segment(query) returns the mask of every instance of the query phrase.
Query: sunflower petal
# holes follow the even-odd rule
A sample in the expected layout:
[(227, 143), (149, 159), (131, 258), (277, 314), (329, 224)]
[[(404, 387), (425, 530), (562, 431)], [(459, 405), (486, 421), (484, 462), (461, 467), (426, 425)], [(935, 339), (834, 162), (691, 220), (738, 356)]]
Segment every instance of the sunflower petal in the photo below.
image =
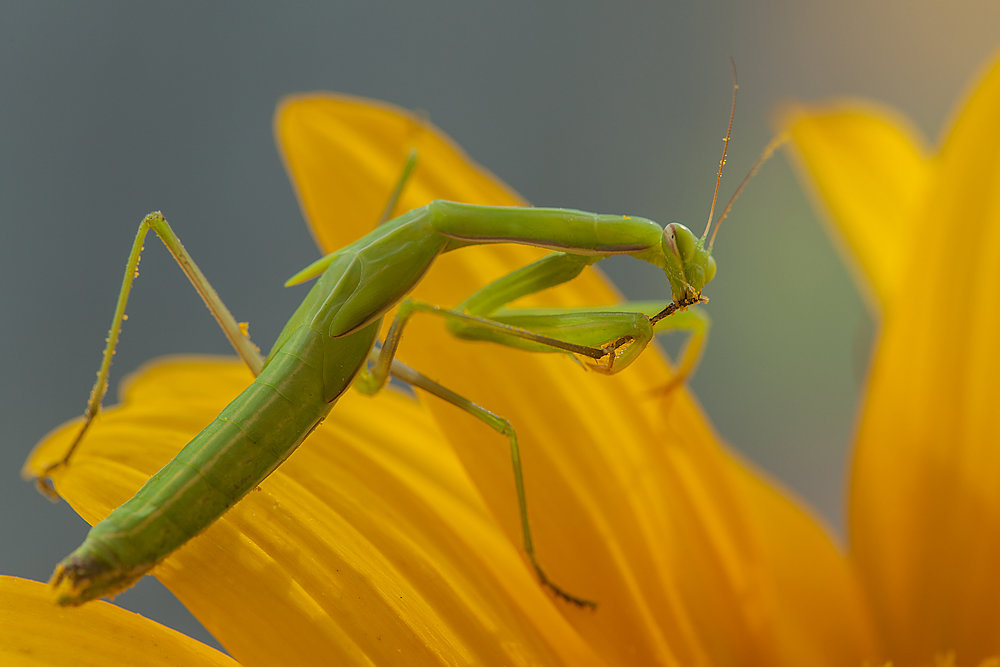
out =
[(820, 521), (795, 502), (788, 492), (764, 481), (760, 475), (751, 474), (747, 468), (734, 467), (736, 474), (733, 481), (742, 488), (738, 497), (749, 510), (749, 523), (755, 528), (761, 553), (756, 576), (761, 582), (762, 610), (766, 610), (767, 623), (772, 627), (770, 655), (761, 647), (759, 665), (865, 665), (875, 653), (876, 640), (859, 581), (848, 559), (839, 551)]
[[(505, 664), (589, 664), (595, 659), (574, 631), (557, 616), (522, 566), (517, 553), (494, 528), (457, 462), (421, 409), (408, 397), (389, 390), (375, 398), (347, 395), (331, 416), (285, 464), (212, 526), (161, 563), (154, 572), (242, 664), (310, 664), (329, 662)], [(153, 364), (129, 382), (122, 405), (107, 411), (94, 424), (68, 468), (54, 475), (55, 488), (91, 523), (125, 499), (249, 381), (249, 374), (237, 363), (201, 360)], [(28, 465), (36, 470), (59, 455), (72, 431), (72, 424), (52, 434), (35, 452)]]
[[(1000, 635), (995, 607), (1000, 595), (1000, 579), (996, 575), (996, 556), (1000, 551), (1000, 422), (996, 419), (997, 381), (1000, 373), (1000, 179), (1000, 61), (996, 61), (964, 106), (931, 169), (922, 201), (909, 224), (917, 231), (903, 262), (899, 289), (887, 311), (872, 370), (868, 397), (859, 432), (851, 491), (850, 530), (853, 550), (890, 657), (901, 664), (928, 663), (935, 654), (953, 653), (965, 665), (1000, 654)], [(895, 180), (895, 165), (884, 176)]]
[(846, 104), (817, 111), (803, 107), (788, 109), (781, 125), (790, 131), (794, 153), (823, 207), (830, 211), (835, 237), (844, 243), (849, 264), (857, 269), (859, 285), (878, 312), (894, 299), (901, 280), (902, 266), (908, 248), (920, 231), (913, 223), (913, 215), (923, 192), (929, 165), (922, 142), (916, 133), (897, 116), (888, 111)]
[(375, 225), (386, 204), (392, 185), (399, 177), (411, 148), (417, 151), (417, 165), (393, 213), (393, 217), (439, 198), (470, 203), (494, 205), (523, 205), (523, 201), (482, 167), (471, 161), (457, 145), (418, 115), (390, 105), (344, 95), (319, 93), (285, 98), (278, 107), (275, 118), (275, 136), (299, 199), (303, 212), (324, 252), (331, 252), (354, 240)]
[[(518, 432), (528, 491), (528, 508), (539, 558), (552, 577), (573, 594), (598, 600), (598, 611), (590, 614), (561, 603), (559, 610), (610, 664), (689, 664), (733, 661), (734, 656), (761, 655), (760, 664), (780, 664), (782, 649), (771, 650), (773, 596), (790, 619), (802, 608), (787, 587), (802, 587), (802, 582), (768, 570), (773, 561), (783, 566), (802, 532), (817, 566), (809, 590), (838, 587), (847, 579), (844, 562), (819, 526), (772, 497), (765, 511), (748, 512), (744, 495), (763, 494), (764, 482), (748, 483), (754, 476), (719, 448), (701, 413), (683, 390), (664, 402), (650, 397), (649, 390), (667, 383), (670, 371), (660, 356), (650, 349), (629, 371), (611, 378), (584, 373), (563, 356), (531, 355), (495, 346), (454, 341), (437, 322), (415, 321), (407, 331), (399, 356), (510, 421)], [(426, 401), (514, 545), (522, 542), (509, 455), (503, 438), (449, 405), (431, 398)], [(478, 286), (523, 264), (530, 255), (525, 248), (498, 246), (465, 249), (440, 259), (418, 289), (452, 305)], [(841, 665), (840, 657), (863, 655), (855, 596), (842, 589), (831, 591), (824, 611), (844, 620), (842, 633), (824, 626), (819, 660)], [(571, 283), (533, 298), (530, 303), (560, 306), (614, 302), (615, 292), (592, 270)], [(326, 178), (316, 162), (312, 168), (291, 169), (302, 193)], [(339, 170), (352, 170), (365, 160), (343, 151), (324, 158)], [(781, 531), (756, 524), (769, 521), (772, 511)], [(290, 166), (297, 148), (286, 141), (285, 150)], [(364, 130), (374, 137), (381, 133), (376, 125), (363, 123)], [(793, 664), (804, 652), (798, 647), (784, 663)], [(451, 196), (429, 188), (425, 199)], [(338, 237), (352, 240), (359, 232), (346, 229)], [(386, 178), (378, 190), (388, 193), (393, 182)], [(339, 151), (333, 141), (324, 150)]]
[(82, 609), (63, 608), (53, 604), (50, 590), (42, 583), (0, 575), (0, 663), (12, 667), (20, 665), (96, 665), (133, 664), (170, 666), (179, 665), (238, 665), (232, 658), (185, 635), (138, 615), (105, 602), (95, 602)]
[[(510, 420), (518, 432), (535, 544), (540, 562), (554, 580), (572, 593), (598, 601), (596, 613), (585, 613), (563, 604), (562, 613), (610, 664), (726, 664), (741, 656), (760, 655), (759, 664), (846, 664), (869, 653), (856, 585), (844, 559), (820, 526), (719, 447), (698, 407), (680, 391), (665, 402), (651, 399), (646, 392), (669, 378), (662, 364), (651, 351), (622, 376), (607, 377), (583, 373), (567, 360), (446, 342), (443, 334), (416, 343), (414, 354), (434, 363), (450, 386)], [(514, 544), (520, 544), (517, 504), (505, 440), (453, 408), (428, 398), (424, 404), (432, 411)]]

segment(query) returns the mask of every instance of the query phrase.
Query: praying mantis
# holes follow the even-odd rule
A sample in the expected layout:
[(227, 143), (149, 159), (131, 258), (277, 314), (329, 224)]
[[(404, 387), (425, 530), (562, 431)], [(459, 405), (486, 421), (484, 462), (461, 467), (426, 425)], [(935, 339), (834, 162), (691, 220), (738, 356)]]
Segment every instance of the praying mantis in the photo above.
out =
[[(407, 322), (417, 312), (444, 318), (452, 335), (537, 352), (563, 352), (585, 358), (592, 369), (614, 374), (632, 363), (660, 329), (686, 329), (693, 334), (672, 385), (683, 380), (695, 367), (709, 322), (702, 312), (688, 308), (708, 301), (701, 292), (717, 273), (711, 252), (719, 225), (762, 156), (713, 226), (715, 196), (704, 233), (699, 238), (678, 222), (663, 227), (645, 218), (597, 214), (569, 209), (483, 206), (438, 200), (380, 224), (369, 234), (301, 270), (288, 284), (317, 279), (263, 360), (160, 213), (150, 213), (141, 223), (131, 250), (102, 361), (80, 430), (61, 459), (49, 466), (38, 483), (52, 492), (47, 473), (68, 463), (98, 412), (107, 387), (110, 364), (146, 234), (153, 229), (185, 272), (256, 379), (129, 500), (92, 528), (82, 545), (59, 563), (52, 577), (59, 605), (76, 605), (127, 589), (169, 554), (210, 525), (282, 463), (323, 420), (350, 386), (370, 395), (382, 388), (391, 374), (466, 411), (509, 439), (524, 551), (540, 582), (563, 601), (590, 608), (596, 603), (570, 593), (554, 583), (540, 565), (533, 546), (516, 431), (511, 423), (393, 359)], [(586, 267), (614, 255), (627, 255), (663, 269), (672, 293), (669, 304), (627, 303), (612, 308), (511, 310), (505, 307), (514, 300), (572, 280)], [(453, 309), (405, 298), (440, 255), (473, 245), (514, 242), (548, 249), (554, 252), (483, 287)], [(377, 341), (383, 317), (394, 307), (398, 309), (384, 341)], [(386, 209), (404, 186), (415, 158), (411, 157)], [(717, 195), (729, 138), (728, 130), (715, 187)]]

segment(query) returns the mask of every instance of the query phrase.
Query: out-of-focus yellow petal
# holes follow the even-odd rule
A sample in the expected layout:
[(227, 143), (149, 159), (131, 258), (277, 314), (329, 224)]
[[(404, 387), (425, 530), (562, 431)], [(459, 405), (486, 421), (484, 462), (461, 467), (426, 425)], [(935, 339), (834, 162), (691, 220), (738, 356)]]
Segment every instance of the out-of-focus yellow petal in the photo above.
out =
[[(411, 354), (426, 366), (438, 360), (435, 377), (512, 421), (520, 440), (531, 519), (539, 560), (553, 578), (571, 592), (598, 600), (598, 610), (588, 614), (562, 604), (563, 614), (609, 663), (847, 665), (870, 654), (856, 586), (845, 562), (821, 527), (720, 448), (697, 406), (682, 392), (663, 402), (643, 392), (667, 381), (667, 373), (655, 358), (638, 360), (636, 367), (615, 378), (582, 372), (568, 360), (453, 342), (443, 333), (422, 339)], [(509, 458), (503, 439), (456, 409), (429, 398), (424, 403), (433, 412), (515, 544), (520, 538)], [(456, 372), (463, 363), (473, 371)]]
[(735, 467), (734, 483), (742, 487), (738, 496), (750, 513), (750, 522), (759, 531), (758, 542), (762, 551), (760, 570), (749, 576), (765, 582), (763, 597), (767, 599), (768, 623), (772, 628), (773, 651), (781, 660), (759, 660), (758, 664), (815, 665), (865, 665), (875, 653), (876, 639), (859, 582), (817, 517), (804, 509), (804, 503), (796, 503), (787, 490), (775, 486), (745, 467)]
[(849, 264), (855, 268), (859, 285), (877, 311), (882, 311), (895, 297), (902, 278), (903, 263), (911, 243), (922, 233), (915, 221), (929, 168), (926, 151), (917, 133), (897, 115), (884, 110), (844, 103), (821, 109), (794, 108), (787, 111), (782, 125), (790, 131), (794, 153), (821, 203), (830, 213), (834, 236), (844, 245)]
[[(408, 363), (511, 421), (520, 439), (532, 526), (539, 559), (553, 579), (572, 593), (599, 601), (593, 614), (560, 603), (559, 610), (611, 664), (799, 664), (805, 648), (785, 651), (778, 635), (816, 638), (815, 664), (840, 664), (865, 654), (862, 628), (844, 563), (821, 529), (772, 492), (766, 511), (749, 511), (746, 502), (765, 488), (719, 448), (699, 409), (682, 390), (665, 402), (650, 396), (649, 390), (666, 383), (670, 374), (661, 357), (651, 349), (629, 370), (612, 378), (584, 372), (564, 356), (534, 355), (490, 345), (455, 341), (438, 322), (416, 319), (407, 331), (399, 355)], [(522, 542), (506, 439), (455, 408), (429, 397), (424, 404), (434, 413), (514, 545)], [(524, 264), (535, 254), (524, 247), (495, 246), (460, 250), (440, 259), (417, 289), (420, 296), (451, 306), (495, 277)], [(341, 151), (325, 132), (310, 130), (325, 141), (323, 161), (308, 156), (300, 163), (286, 137), (304, 133), (286, 105), (278, 119), (279, 137), (300, 193), (318, 189), (329, 173), (353, 170), (372, 156)], [(564, 286), (527, 301), (533, 304), (563, 306), (614, 302), (615, 294), (597, 272), (592, 271)], [(830, 585), (823, 611), (841, 620), (838, 629), (823, 625), (813, 633), (811, 619), (796, 612), (813, 610), (788, 587), (820, 591)], [(798, 542), (809, 544), (807, 558), (817, 566), (795, 578), (771, 568), (784, 566)], [(379, 122), (394, 123), (377, 104), (358, 126), (378, 147)], [(372, 227), (363, 222), (363, 228), (317, 233), (321, 238), (355, 239)], [(412, 206), (453, 195), (424, 186)], [(307, 108), (323, 105), (329, 117), (340, 118), (335, 106), (321, 98), (297, 101)], [(384, 195), (375, 196), (370, 215), (376, 217)], [(394, 181), (390, 175), (377, 190), (387, 194)], [(772, 622), (781, 617), (789, 624), (780, 630)], [(669, 289), (664, 279), (664, 299), (669, 301)], [(308, 150), (321, 151), (315, 139)]]
[(62, 608), (53, 604), (51, 590), (44, 584), (14, 577), (0, 576), (0, 662), (7, 667), (50, 665), (68, 665), (102, 667), (109, 665), (188, 666), (202, 665), (233, 666), (237, 664), (232, 658), (185, 635), (138, 615), (105, 602), (95, 602), (81, 609)]
[(1000, 546), (1000, 422), (997, 418), (1000, 370), (1000, 62), (996, 63), (981, 81), (959, 115), (933, 164), (923, 204), (909, 222), (916, 236), (903, 265), (901, 288), (887, 312), (876, 354), (858, 440), (851, 494), (850, 531), (854, 553), (887, 645), (887, 657), (899, 664), (926, 664), (935, 653), (954, 653), (961, 665), (1000, 655), (1000, 623), (996, 612), (1000, 591), (997, 562)]
[(275, 136), (294, 184), (305, 217), (310, 221), (320, 246), (328, 253), (347, 244), (375, 225), (386, 204), (392, 187), (399, 178), (410, 151), (417, 150), (417, 166), (390, 217), (424, 205), (436, 198), (490, 205), (524, 205), (523, 201), (484, 168), (470, 160), (460, 147), (420, 116), (385, 103), (333, 93), (314, 93), (287, 97), (279, 104), (275, 118)]
[[(522, 564), (516, 550), (494, 526), (443, 438), (412, 399), (389, 389), (373, 399), (348, 393), (325, 422), (284, 465), (213, 525), (153, 570), (240, 663), (265, 665), (334, 663), (415, 664), (593, 664), (594, 655), (556, 612)], [(237, 363), (202, 359), (154, 364), (132, 379), (124, 392), (124, 404), (106, 411), (94, 424), (68, 467), (53, 474), (56, 488), (91, 524), (126, 499), (248, 383), (250, 374)], [(50, 435), (34, 453), (28, 467), (36, 471), (59, 456), (77, 424), (71, 424)]]

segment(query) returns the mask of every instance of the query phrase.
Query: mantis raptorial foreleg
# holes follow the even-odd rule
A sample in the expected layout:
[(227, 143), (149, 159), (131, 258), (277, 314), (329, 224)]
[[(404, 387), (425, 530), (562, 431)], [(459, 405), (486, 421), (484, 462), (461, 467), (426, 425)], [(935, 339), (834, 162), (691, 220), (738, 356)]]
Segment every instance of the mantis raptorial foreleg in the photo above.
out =
[[(554, 253), (534, 263), (504, 276), (475, 293), (458, 306), (457, 310), (491, 320), (504, 326), (526, 329), (542, 336), (555, 337), (565, 342), (599, 349), (604, 353), (601, 357), (582, 353), (598, 362), (589, 364), (592, 369), (609, 374), (622, 370), (635, 360), (656, 333), (671, 330), (689, 330), (692, 334), (669, 388), (679, 386), (697, 364), (709, 324), (708, 318), (700, 309), (686, 310), (688, 306), (708, 301), (699, 295), (682, 296), (664, 308), (654, 302), (628, 302), (609, 306), (553, 309), (509, 309), (507, 305), (516, 299), (573, 280), (583, 268), (595, 262), (593, 257)], [(453, 317), (448, 320), (448, 329), (455, 336), (463, 339), (489, 341), (536, 352), (566, 351), (581, 354), (572, 347), (510, 336), (502, 329), (486, 327), (468, 319)]]
[[(708, 326), (708, 318), (698, 311), (677, 310), (676, 317), (652, 319), (663, 312), (658, 303), (626, 303), (597, 308), (546, 308), (511, 310), (505, 307), (511, 301), (572, 280), (587, 266), (595, 262), (597, 258), (563, 253), (555, 253), (504, 276), (478, 291), (453, 310), (408, 299), (401, 303), (367, 382), (375, 382), (378, 387), (386, 380), (404, 328), (414, 313), (422, 312), (445, 318), (448, 330), (458, 338), (487, 341), (533, 352), (565, 352), (589, 358), (591, 369), (610, 374), (620, 371), (630, 364), (653, 338), (654, 330), (689, 330), (693, 335), (685, 349), (675, 378), (664, 392), (677, 386), (693, 370), (700, 356)], [(688, 305), (701, 302), (693, 299)]]

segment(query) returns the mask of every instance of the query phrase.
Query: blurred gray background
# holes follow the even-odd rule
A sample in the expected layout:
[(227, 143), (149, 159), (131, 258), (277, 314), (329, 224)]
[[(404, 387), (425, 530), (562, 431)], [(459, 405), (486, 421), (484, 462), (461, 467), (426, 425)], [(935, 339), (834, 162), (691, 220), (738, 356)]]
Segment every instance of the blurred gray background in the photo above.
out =
[[(52, 427), (81, 413), (94, 376), (132, 234), (145, 212), (162, 209), (238, 318), (251, 320), (255, 339), (268, 346), (297, 303), (281, 286), (283, 280), (317, 256), (273, 145), (270, 120), (277, 99), (292, 92), (327, 89), (369, 96), (425, 111), (472, 155), (534, 203), (683, 221), (699, 232), (707, 213), (729, 107), (731, 55), (738, 65), (741, 89), (723, 199), (730, 193), (769, 139), (780, 102), (846, 95), (877, 99), (900, 108), (931, 138), (999, 43), (1000, 7), (994, 0), (944, 4), (930, 1), (750, 2), (533, 2), (510, 0), (502, 3), (291, 2), (283, 9), (238, 3), (3, 2), (0, 7), (0, 347), (5, 354), (0, 413), (6, 434), (0, 447), (0, 573), (45, 580), (55, 562), (79, 543), (87, 527), (65, 504), (50, 504), (19, 478), (20, 466), (33, 444)], [(709, 290), (714, 330), (692, 386), (719, 432), (737, 449), (808, 502), (841, 534), (846, 466), (874, 324), (782, 155), (768, 163), (740, 200), (715, 246), (720, 274)], [(166, 252), (150, 242), (115, 363), (113, 384), (152, 356), (181, 352), (229, 353), (226, 341)], [(191, 634), (206, 637), (193, 618), (149, 577), (117, 602)], [(663, 278), (627, 262), (609, 268), (618, 285), (631, 298), (662, 298)]]

